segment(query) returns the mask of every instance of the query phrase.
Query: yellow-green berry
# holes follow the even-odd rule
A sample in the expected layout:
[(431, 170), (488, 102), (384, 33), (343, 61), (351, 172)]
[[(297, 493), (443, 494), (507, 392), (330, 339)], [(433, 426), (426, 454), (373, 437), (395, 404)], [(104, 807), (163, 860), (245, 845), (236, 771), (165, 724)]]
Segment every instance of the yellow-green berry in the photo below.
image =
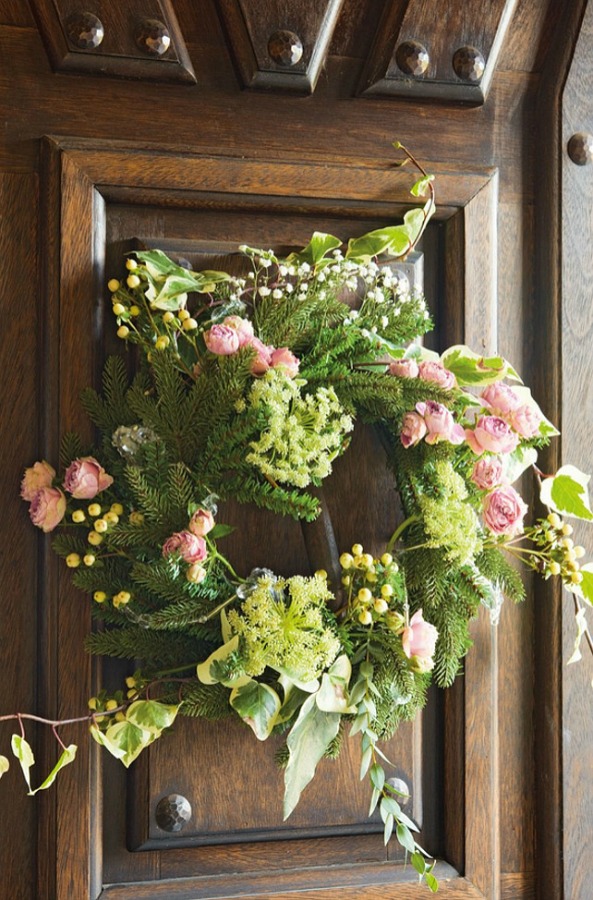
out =
[(103, 542), (103, 536), (99, 533), (93, 530), (89, 532), (87, 539), (90, 544), (94, 546), (97, 546)]
[(561, 546), (565, 548), (568, 551), (572, 550), (573, 546), (574, 548), (574, 543), (572, 539), (568, 537), (564, 538), (560, 541)]
[(393, 587), (389, 584), (384, 584), (381, 588), (381, 595), (385, 598), (390, 598), (394, 592)]
[(113, 306), (113, 312), (116, 316), (120, 316), (124, 314), (126, 311), (126, 307), (122, 304), (120, 302), (116, 302)]
[(137, 275), (133, 274), (126, 278), (126, 283), (129, 288), (132, 289), (138, 288), (141, 282), (140, 279)]
[(129, 271), (133, 271), (138, 268), (138, 264), (136, 260), (132, 258), (128, 258), (125, 263), (126, 267)]
[(123, 711), (119, 710), (115, 715), (115, 721), (120, 722), (125, 721), (126, 717)]
[(83, 510), (77, 509), (72, 514), (72, 521), (77, 524), (79, 524), (85, 521), (85, 514)]
[(124, 339), (128, 337), (130, 332), (130, 330), (127, 326), (123, 325), (118, 328), (116, 333), (119, 338)]
[(140, 315), (141, 311), (140, 307), (134, 304), (134, 305), (130, 306), (129, 310), (129, 314), (133, 317), (137, 317)]
[(130, 512), (129, 520), (132, 525), (137, 526), (142, 525), (144, 521), (144, 517), (142, 513), (136, 511)]
[(355, 543), (352, 547), (351, 549), (352, 553), (355, 557), (360, 556), (363, 554), (363, 548), (361, 544), (359, 543)]
[(580, 584), (583, 580), (583, 576), (582, 572), (578, 571), (575, 571), (570, 574), (570, 581), (574, 584)]
[(101, 603), (105, 602), (107, 599), (107, 594), (103, 591), (98, 591), (94, 592), (93, 597), (94, 601)]
[(184, 320), (182, 324), (183, 331), (190, 331), (194, 330), (198, 328), (198, 322), (194, 319), (190, 317)]
[(120, 287), (121, 286), (119, 280), (115, 279), (110, 279), (107, 284), (107, 286), (110, 292), (116, 292)]
[(570, 524), (566, 523), (565, 522), (562, 526), (562, 534), (568, 536), (572, 534), (574, 529), (573, 528)]
[(108, 522), (103, 518), (97, 518), (94, 523), (94, 530), (101, 534), (105, 533), (108, 529)]
[(341, 583), (346, 587), (350, 586), (351, 582), (351, 576), (347, 575), (346, 575), (341, 578)]
[(328, 576), (327, 575), (327, 571), (323, 569), (319, 569), (314, 573), (316, 578), (318, 578), (326, 580)]
[(131, 594), (126, 591), (121, 591), (113, 597), (113, 605), (116, 607), (127, 605), (131, 599)]
[(381, 563), (386, 567), (388, 567), (393, 562), (393, 558), (391, 554), (387, 552), (385, 552), (381, 557)]
[(113, 503), (110, 508), (111, 512), (112, 512), (118, 516), (122, 515), (124, 511), (124, 507), (119, 503)]
[(174, 312), (168, 311), (163, 314), (162, 319), (162, 320), (165, 325), (169, 324), (174, 321), (175, 317), (173, 313)]
[(85, 565), (85, 566), (89, 567), (93, 566), (96, 560), (96, 558), (94, 554), (87, 554), (83, 557), (83, 561)]
[(129, 689), (131, 690), (128, 690), (126, 695), (128, 699), (132, 699), (137, 696), (138, 692), (134, 689)]
[(88, 701), (88, 708), (92, 710), (96, 710), (97, 709), (98, 701), (96, 697), (90, 697)]
[(586, 549), (582, 546), (578, 545), (573, 547), (573, 551), (575, 555), (575, 558), (579, 559), (583, 557), (586, 553)]
[(116, 709), (119, 705), (116, 700), (112, 699), (108, 700), (105, 706), (106, 711), (110, 711)]
[(367, 571), (365, 575), (365, 580), (373, 584), (377, 582), (378, 578), (377, 574), (373, 571)]
[(110, 525), (114, 525), (118, 524), (119, 520), (119, 515), (111, 510), (105, 513), (103, 517), (104, 521)]
[(548, 570), (550, 574), (555, 576), (560, 574), (561, 570), (560, 564), (556, 561), (551, 561), (548, 566)]
[(97, 503), (93, 503), (89, 505), (88, 510), (89, 515), (96, 518), (101, 515), (101, 506)]
[(365, 553), (363, 554), (362, 555), (362, 563), (368, 568), (369, 568), (374, 565), (374, 560), (371, 554), (369, 553)]
[(344, 569), (348, 569), (352, 567), (353, 563), (353, 558), (351, 554), (347, 553), (342, 553), (339, 559), (341, 567)]
[(187, 309), (182, 309), (178, 311), (177, 316), (180, 321), (183, 322), (191, 317), (191, 315)]
[(127, 676), (125, 680), (126, 685), (128, 688), (132, 688), (136, 687), (137, 683), (135, 677), (133, 676)]
[(363, 625), (368, 625), (372, 623), (373, 619), (371, 612), (368, 610), (364, 610), (359, 613), (358, 618), (359, 622)]
[(159, 351), (165, 350), (169, 345), (170, 339), (167, 335), (162, 335), (156, 340), (155, 345), (155, 349)]
[(385, 599), (381, 598), (375, 598), (373, 606), (375, 612), (381, 615), (386, 612), (388, 608), (388, 604)]
[(362, 588), (358, 591), (357, 598), (361, 603), (370, 603), (372, 599), (372, 595), (371, 591), (367, 588)]
[(559, 516), (555, 513), (550, 513), (547, 517), (548, 523), (554, 528), (558, 528), (561, 526), (562, 522)]
[(71, 568), (75, 568), (79, 567), (81, 563), (81, 559), (78, 553), (70, 553), (66, 558), (66, 562), (67, 566)]

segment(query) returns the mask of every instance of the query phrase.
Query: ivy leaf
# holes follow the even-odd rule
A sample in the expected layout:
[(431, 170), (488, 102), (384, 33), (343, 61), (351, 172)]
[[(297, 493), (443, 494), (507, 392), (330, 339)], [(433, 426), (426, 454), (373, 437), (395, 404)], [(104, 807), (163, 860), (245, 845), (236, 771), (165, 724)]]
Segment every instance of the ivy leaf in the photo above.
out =
[(179, 705), (169, 705), (151, 700), (139, 700), (131, 704), (126, 713), (126, 720), (139, 727), (147, 730), (159, 737), (163, 729), (171, 726), (175, 719), (179, 710)]
[[(140, 753), (156, 739), (157, 735), (128, 721), (122, 721), (114, 724), (109, 727), (103, 736), (104, 738), (103, 745), (127, 767), (137, 758)], [(119, 752), (113, 754), (113, 748)]]
[(215, 650), (206, 661), (197, 666), (197, 674), (200, 681), (205, 684), (210, 684), (221, 683), (228, 687), (238, 687), (248, 682), (251, 678), (246, 675), (236, 676), (229, 678), (225, 676), (225, 668), (222, 664), (234, 653), (238, 650), (239, 644), (239, 636), (236, 635), (223, 645)]
[(77, 746), (72, 744), (65, 748), (51, 771), (41, 784), (35, 790), (29, 790), (29, 795), (32, 796), (38, 792), (49, 788), (54, 782), (61, 769), (73, 762), (76, 756)]
[(588, 563), (580, 567), (582, 568), (580, 569), (583, 579), (579, 585), (575, 586), (577, 588), (574, 592), (579, 594), (581, 596), (591, 605), (593, 605), (593, 563)]
[(13, 733), (11, 741), (11, 748), (14, 755), (19, 761), (30, 795), (31, 791), (30, 770), (35, 763), (34, 755), (31, 747), (24, 737)]
[(501, 380), (506, 377), (519, 381), (521, 380), (512, 366), (503, 358), (499, 356), (485, 357), (476, 353), (464, 345), (456, 345), (449, 348), (442, 354), (441, 359), (444, 366), (455, 375), (460, 386), (479, 385), (487, 385)]
[(346, 654), (342, 654), (336, 660), (328, 671), (322, 675), (321, 686), (317, 695), (317, 704), (321, 710), (328, 712), (351, 713), (356, 712), (356, 707), (350, 705), (347, 690), (351, 675), (352, 669), (350, 661)]
[(420, 197), (426, 195), (428, 191), (430, 183), (434, 180), (434, 175), (426, 175), (417, 180), (410, 190), (410, 194), (416, 197)]
[(154, 278), (161, 278), (173, 273), (185, 273), (188, 271), (181, 267), (172, 260), (161, 250), (145, 251), (135, 252), (135, 256), (144, 263), (149, 274)]
[(215, 539), (221, 538), (226, 536), (230, 534), (235, 531), (235, 527), (230, 525), (222, 524), (216, 524), (210, 532), (210, 538)]
[(341, 246), (342, 242), (340, 239), (332, 235), (315, 231), (309, 242), (301, 251), (292, 253), (286, 258), (291, 261), (307, 262), (314, 266), (325, 258), (328, 252)]
[(325, 712), (319, 709), (315, 695), (310, 695), (303, 704), (298, 717), (287, 738), (289, 758), (285, 771), (284, 817), (286, 820), (297, 805), (302, 791), (314, 776), (317, 764), (321, 759), (329, 745), (338, 733), (341, 716), (337, 713)]
[(577, 628), (572, 655), (568, 660), (566, 664), (571, 664), (580, 661), (582, 657), (580, 646), (581, 640), (587, 629), (587, 625), (585, 609), (581, 608), (575, 613), (575, 620)]
[(276, 722), (281, 705), (279, 695), (270, 687), (251, 678), (248, 683), (233, 689), (229, 701), (231, 706), (253, 731), (258, 740), (263, 741), (270, 735)]
[(519, 445), (513, 452), (503, 455), (503, 474), (505, 481), (511, 484), (517, 480), (523, 472), (537, 461), (538, 454), (535, 448), (531, 447), (527, 447)]
[(358, 238), (353, 238), (349, 240), (346, 258), (362, 262), (367, 262), (377, 256), (387, 253), (393, 256), (403, 256), (411, 246), (411, 240), (408, 225), (401, 224), (372, 231)]
[(582, 472), (577, 468), (571, 465), (567, 465), (560, 468), (555, 476), (544, 479), (541, 487), (540, 498), (543, 504), (563, 515), (588, 520), (593, 520), (587, 488), (590, 476)]
[(0, 754), (0, 778), (9, 770), (10, 764), (8, 758)]

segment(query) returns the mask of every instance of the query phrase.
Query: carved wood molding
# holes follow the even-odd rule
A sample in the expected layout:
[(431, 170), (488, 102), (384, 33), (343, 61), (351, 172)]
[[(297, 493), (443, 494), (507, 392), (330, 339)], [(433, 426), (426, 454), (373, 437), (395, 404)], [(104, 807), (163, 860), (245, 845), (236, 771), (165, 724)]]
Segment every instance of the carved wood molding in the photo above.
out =
[[(127, 204), (142, 203), (147, 195), (161, 207), (177, 206), (182, 188), (184, 208), (197, 210), (217, 203), (231, 209), (246, 202), (278, 208), (298, 196), (299, 210), (329, 208), (344, 215), (377, 201), (379, 209), (401, 210), (409, 204), (409, 179), (388, 164), (351, 162), (332, 178), (325, 160), (256, 160), (220, 155), (207, 156), (80, 140), (46, 139), (43, 148), (43, 302), (46, 318), (44, 453), (55, 459), (61, 431), (82, 428), (78, 399), (81, 388), (96, 380), (103, 298), (106, 217), (110, 199), (125, 196)], [(451, 900), (496, 898), (499, 889), (496, 635), (483, 615), (474, 630), (474, 649), (466, 664), (462, 688), (451, 696), (456, 709), (446, 719), (450, 746), (444, 801), (453, 811), (459, 824), (445, 855), (455, 864), (439, 863), (442, 896)], [(40, 819), (41, 846), (52, 852), (40, 854), (39, 900), (89, 900), (98, 896), (120, 900), (210, 898), (279, 896), (276, 880), (263, 868), (262, 872), (102, 887), (100, 772), (95, 751), (81, 728), (76, 773), (66, 771), (57, 784)], [(468, 173), (433, 163), (428, 168), (442, 171), (438, 184), (447, 204), (441, 208), (450, 273), (449, 294), (462, 311), (454, 325), (458, 337), (488, 349), (494, 341), (497, 177), (490, 169)], [(52, 555), (46, 562), (42, 606), (47, 638), (42, 666), (42, 708), (59, 714), (84, 706), (94, 688), (91, 665), (82, 645), (91, 623), (87, 604), (83, 609), (68, 576)], [(296, 869), (282, 881), (284, 890), (312, 900), (320, 895), (365, 900), (417, 897), (414, 870), (386, 859), (363, 865)], [(80, 297), (92, 298), (82, 322)], [(204, 848), (209, 857), (217, 849)]]
[(518, 0), (491, 0), (487, 3), (448, 0), (446, 4), (436, 5), (430, 0), (409, 0), (402, 18), (401, 3), (393, 1), (386, 5), (358, 90), (364, 95), (403, 96), (468, 102), (478, 105), (485, 101), (509, 24)]
[(283, 3), (276, 0), (260, 3), (249, 0), (219, 0), (217, 7), (236, 69), (244, 87), (259, 89), (277, 89), (309, 94), (314, 91), (319, 73), (325, 62), (331, 38), (344, 0), (325, 0), (316, 3), (304, 2)]
[(58, 72), (113, 76), (155, 81), (195, 83), (196, 79), (183, 37), (170, 0), (126, 0), (125, 4), (112, 0), (90, 0), (82, 6), (75, 0), (29, 0), (53, 69)]

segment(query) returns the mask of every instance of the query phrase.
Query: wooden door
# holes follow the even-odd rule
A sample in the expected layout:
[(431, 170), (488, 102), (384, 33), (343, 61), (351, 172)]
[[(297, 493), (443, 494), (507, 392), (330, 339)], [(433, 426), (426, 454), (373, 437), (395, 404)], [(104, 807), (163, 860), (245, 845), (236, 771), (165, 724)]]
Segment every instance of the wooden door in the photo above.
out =
[[(81, 389), (96, 379), (112, 341), (106, 280), (118, 274), (124, 252), (140, 243), (196, 260), (220, 257), (241, 243), (280, 247), (301, 246), (315, 228), (346, 238), (400, 217), (408, 203), (408, 178), (394, 167), (391, 140), (401, 139), (437, 178), (438, 212), (423, 242), (426, 293), (436, 322), (435, 347), (463, 341), (486, 352), (497, 347), (530, 380), (540, 377), (540, 394), (559, 420), (560, 355), (542, 360), (530, 336), (553, 337), (558, 312), (556, 221), (548, 228), (557, 188), (550, 173), (567, 164), (561, 142), (540, 164), (538, 136), (560, 122), (561, 90), (578, 34), (580, 12), (573, 3), (492, 2), (487, 13), (456, 3), (440, 22), (423, 2), (248, 3), (244, 2), (101, 3), (94, 12), (105, 32), (73, 2), (0, 2), (0, 28), (6, 77), (0, 86), (5, 121), (0, 174), (4, 276), (2, 370), (7, 402), (2, 433), (6, 506), (1, 635), (5, 668), (0, 712), (36, 710), (61, 718), (84, 711), (89, 694), (124, 670), (93, 664), (82, 648), (92, 624), (87, 605), (29, 523), (17, 495), (21, 469), (38, 457), (57, 458), (60, 433), (88, 427), (77, 401)], [(420, 897), (425, 891), (397, 848), (383, 845), (380, 821), (367, 819), (368, 796), (357, 780), (358, 759), (349, 746), (339, 762), (325, 762), (293, 819), (281, 823), (279, 778), (271, 748), (256, 746), (247, 729), (188, 720), (140, 759), (129, 774), (90, 744), (83, 730), (72, 729), (80, 757), (46, 796), (31, 800), (11, 770), (0, 786), (7, 806), (0, 832), (0, 898), (147, 898), (331, 898)], [(421, 720), (398, 731), (389, 748), (411, 790), (410, 813), (421, 825), (421, 842), (435, 855), (444, 898), (587, 897), (584, 882), (563, 872), (558, 834), (563, 802), (558, 737), (563, 713), (556, 673), (560, 662), (558, 597), (504, 610), (500, 632), (480, 617), (461, 680), (444, 695), (435, 692)], [(341, 548), (356, 540), (359, 515), (369, 522), (371, 543), (384, 544), (395, 499), (375, 436), (363, 428), (327, 486), (327, 503)], [(242, 508), (225, 512), (248, 529), (267, 535), (265, 548), (247, 541), (234, 547), (245, 568), (265, 562), (286, 573), (311, 569), (299, 527)], [(174, 792), (189, 798), (194, 814), (179, 833), (166, 832), (154, 818), (158, 801)], [(40, 769), (48, 766), (51, 747), (40, 731), (36, 746)], [(534, 174), (537, 160), (552, 186), (543, 198)], [(537, 266), (536, 241), (553, 271)], [(0, 753), (11, 731), (1, 725)], [(546, 706), (533, 701), (536, 684)], [(570, 456), (571, 430), (562, 451)], [(538, 800), (545, 785), (551, 802)], [(539, 285), (537, 316), (531, 308)]]

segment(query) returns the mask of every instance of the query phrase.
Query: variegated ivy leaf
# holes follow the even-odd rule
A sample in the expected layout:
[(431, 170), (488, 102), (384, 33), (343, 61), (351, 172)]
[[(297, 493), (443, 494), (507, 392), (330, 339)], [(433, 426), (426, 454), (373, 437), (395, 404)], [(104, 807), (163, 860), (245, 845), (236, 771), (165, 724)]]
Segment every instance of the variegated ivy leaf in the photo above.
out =
[(138, 700), (131, 704), (126, 712), (126, 719), (134, 724), (151, 732), (158, 737), (164, 728), (170, 727), (173, 723), (179, 710), (179, 705), (170, 705), (151, 700)]
[(580, 661), (582, 657), (580, 649), (581, 640), (587, 629), (587, 624), (585, 610), (582, 608), (575, 613), (575, 621), (577, 629), (573, 648), (573, 652), (570, 658), (568, 659), (567, 664), (571, 664)]
[(40, 785), (35, 789), (29, 791), (29, 795), (32, 796), (38, 792), (49, 788), (54, 782), (59, 772), (66, 766), (70, 764), (75, 760), (77, 749), (77, 745), (71, 744), (64, 749), (52, 770)]
[(570, 585), (569, 590), (583, 598), (588, 604), (593, 606), (593, 563), (588, 563), (580, 567), (580, 571), (582, 575), (582, 581), (578, 584)]
[(506, 377), (521, 382), (520, 377), (511, 365), (504, 358), (497, 356), (485, 357), (476, 353), (464, 345), (456, 345), (447, 349), (442, 355), (441, 360), (444, 366), (455, 375), (460, 386), (484, 386), (501, 380)]
[(223, 645), (215, 650), (206, 661), (197, 666), (197, 674), (200, 681), (205, 684), (210, 684), (221, 683), (228, 687), (238, 687), (249, 682), (251, 680), (249, 675), (228, 676), (224, 663), (233, 654), (237, 652), (239, 645), (239, 636), (237, 634)]
[(535, 448), (531, 447), (526, 447), (519, 445), (515, 450), (510, 453), (503, 455), (503, 476), (506, 482), (511, 484), (517, 480), (521, 475), (525, 471), (537, 461), (538, 454)]
[(9, 760), (4, 756), (0, 754), (0, 778), (9, 770), (10, 766)]
[(587, 520), (593, 519), (587, 487), (591, 476), (584, 473), (574, 466), (566, 465), (559, 469), (556, 475), (543, 480), (540, 492), (540, 498), (543, 504), (562, 515)]
[(258, 740), (263, 741), (270, 735), (276, 722), (281, 703), (277, 693), (269, 686), (250, 678), (248, 683), (233, 689), (229, 701), (231, 706), (253, 731)]
[(342, 241), (338, 238), (332, 235), (315, 231), (308, 244), (300, 251), (292, 253), (287, 257), (288, 261), (302, 262), (306, 262), (314, 266), (321, 262), (331, 250), (336, 249), (341, 246)]
[(339, 713), (325, 712), (318, 707), (314, 693), (306, 699), (302, 706), (298, 717), (287, 738), (289, 757), (285, 772), (284, 819), (288, 818), (298, 803), (302, 791), (313, 777), (318, 763), (337, 734), (341, 717)]
[(123, 763), (127, 769), (139, 754), (155, 740), (158, 735), (129, 721), (121, 721), (109, 726), (104, 734), (97, 726), (92, 726), (90, 730), (93, 738)]
[(535, 409), (541, 418), (540, 425), (536, 436), (550, 438), (559, 435), (559, 431), (543, 414), (541, 409), (532, 396), (530, 388), (521, 384), (520, 386), (513, 386), (513, 391), (520, 399), (522, 404), (530, 406)]
[(351, 706), (348, 695), (348, 687), (352, 671), (350, 659), (343, 653), (336, 660), (328, 671), (323, 674), (319, 691), (316, 695), (318, 707), (325, 712), (348, 713), (356, 713), (356, 706)]
[(30, 745), (22, 735), (13, 734), (11, 741), (11, 748), (14, 755), (19, 762), (30, 794), (31, 790), (30, 769), (35, 763), (34, 755)]

